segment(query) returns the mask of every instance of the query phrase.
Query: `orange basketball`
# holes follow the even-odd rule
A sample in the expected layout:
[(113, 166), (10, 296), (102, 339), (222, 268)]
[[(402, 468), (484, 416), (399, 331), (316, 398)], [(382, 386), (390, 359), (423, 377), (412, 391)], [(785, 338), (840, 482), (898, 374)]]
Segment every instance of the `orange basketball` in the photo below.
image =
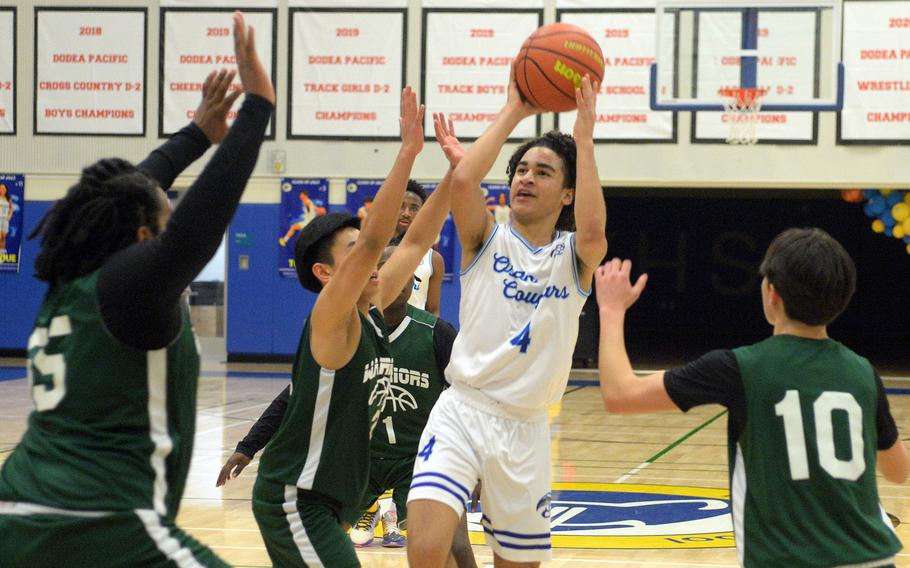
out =
[(577, 26), (565, 23), (552, 23), (539, 28), (524, 42), (514, 63), (515, 75), (519, 89), (527, 101), (548, 111), (561, 112), (576, 109), (574, 89), (581, 84), (582, 77), (587, 73), (592, 82), (601, 82), (604, 74), (604, 60), (600, 46), (588, 32)]

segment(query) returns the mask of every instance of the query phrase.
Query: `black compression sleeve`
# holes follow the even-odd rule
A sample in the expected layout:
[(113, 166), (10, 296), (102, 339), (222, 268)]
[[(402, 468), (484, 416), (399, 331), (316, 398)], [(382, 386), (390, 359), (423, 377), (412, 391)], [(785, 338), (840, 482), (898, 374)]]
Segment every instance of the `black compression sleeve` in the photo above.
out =
[(260, 417), (240, 443), (236, 446), (235, 452), (241, 453), (252, 459), (269, 441), (277, 431), (286, 412), (288, 406), (291, 386), (289, 384), (273, 401)]
[(192, 163), (204, 154), (211, 144), (201, 129), (195, 123), (191, 123), (176, 133), (167, 141), (152, 152), (137, 167), (147, 175), (156, 181), (165, 190), (169, 189), (176, 178)]
[(443, 377), (445, 377), (445, 369), (448, 365), (450, 360), (453, 344), (456, 336), (456, 332), (453, 326), (444, 320), (438, 319), (433, 330), (433, 339), (434, 355), (439, 373)]
[(181, 319), (178, 301), (183, 291), (214, 255), (238, 206), (240, 198), (257, 160), (264, 133), (274, 106), (261, 97), (248, 94), (233, 125), (221, 145), (174, 212), (164, 231), (153, 239), (132, 245), (112, 256), (101, 269), (98, 286), (99, 307), (105, 324), (114, 337), (130, 346), (144, 350), (159, 349), (169, 344), (179, 332)]
[(664, 383), (667, 393), (676, 405), (685, 412), (697, 405), (716, 403), (728, 407), (745, 408), (745, 393), (738, 364), (732, 350), (715, 350), (684, 366), (667, 371), (664, 376)]
[(877, 438), (878, 440), (877, 450), (886, 450), (892, 447), (899, 437), (897, 426), (891, 413), (889, 403), (881, 377), (875, 371), (875, 377), (878, 394), (878, 401), (876, 415)]

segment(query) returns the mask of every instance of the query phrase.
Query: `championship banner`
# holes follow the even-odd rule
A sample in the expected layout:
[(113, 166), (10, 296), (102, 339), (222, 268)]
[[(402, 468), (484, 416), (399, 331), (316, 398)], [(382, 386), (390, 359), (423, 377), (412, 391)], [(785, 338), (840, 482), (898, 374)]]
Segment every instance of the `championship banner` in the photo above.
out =
[(0, 174), (0, 272), (19, 272), (23, 227), (24, 175), (16, 175)]
[(850, 1), (844, 3), (843, 61), (845, 69), (844, 107), (840, 114), (838, 142), (846, 144), (889, 144), (910, 142), (910, 19), (910, 1), (882, 1), (862, 2)]
[[(464, 141), (473, 140), (480, 136), (493, 121), (506, 101), (510, 67), (524, 40), (543, 23), (541, 9), (499, 9), (495, 11), (466, 11), (462, 9), (425, 9), (423, 13), (423, 33), (421, 102), (434, 112), (442, 112), (454, 122), (459, 138)], [(527, 117), (516, 127), (510, 140), (521, 140), (536, 136), (540, 129), (540, 117)], [(433, 133), (432, 111), (425, 115), (425, 132)]]
[[(818, 14), (806, 11), (760, 11), (758, 16), (759, 36), (759, 49), (763, 55), (758, 60), (758, 82), (772, 91), (781, 104), (789, 99), (809, 99), (815, 96), (818, 79), (816, 35), (806, 30), (816, 30)], [(697, 26), (698, 37), (696, 61), (697, 89), (699, 93), (715, 93), (723, 87), (740, 84), (740, 68), (738, 55), (729, 55), (729, 47), (741, 45), (742, 16), (738, 11), (722, 12), (705, 11), (699, 14)], [(759, 141), (812, 143), (816, 141), (815, 112), (759, 112), (756, 133)], [(693, 142), (725, 142), (730, 130), (727, 114), (722, 112), (695, 112)]]
[(16, 70), (16, 8), (6, 8), (0, 7), (0, 134), (14, 134), (16, 130), (16, 102), (15, 98)]
[[(675, 113), (667, 111), (651, 111), (649, 98), (650, 80), (650, 65), (655, 62), (655, 45), (656, 21), (654, 10), (629, 8), (613, 10), (557, 10), (557, 20), (576, 25), (588, 31), (597, 41), (605, 55), (604, 78), (597, 99), (597, 120), (594, 131), (594, 141), (625, 142), (676, 142)], [(577, 112), (558, 113), (557, 127), (566, 132), (571, 132)], [(666, 13), (662, 31), (672, 37), (675, 33), (675, 17)]]
[[(161, 10), (161, 40), (159, 111), (159, 136), (168, 136), (180, 130), (191, 120), (201, 99), (204, 80), (211, 71), (223, 68), (236, 69), (233, 38), (233, 8), (165, 8)], [(275, 50), (276, 10), (267, 8), (243, 8), (244, 21), (255, 28), (255, 42), (259, 58), (275, 83)], [(266, 132), (266, 139), (274, 139), (274, 114)], [(229, 90), (242, 89), (238, 75)], [(237, 117), (236, 107), (228, 116), (229, 125)]]
[(405, 79), (406, 29), (407, 9), (344, 10), (324, 8), (290, 9), (290, 13), (290, 69), (288, 98), (290, 102), (288, 137), (318, 139), (334, 138), (382, 140), (397, 140), (399, 136), (399, 116), (400, 98)]
[(313, 179), (305, 179), (283, 178), (281, 184), (280, 216), (278, 241), (279, 247), (279, 276), (287, 278), (297, 278), (294, 260), (294, 246), (298, 233), (316, 217), (327, 213), (328, 207), (329, 183), (327, 178)]
[(145, 134), (146, 9), (70, 9), (37, 7), (35, 11), (36, 50), (34, 79), (35, 105), (34, 133), (43, 134), (123, 135), (141, 136)]

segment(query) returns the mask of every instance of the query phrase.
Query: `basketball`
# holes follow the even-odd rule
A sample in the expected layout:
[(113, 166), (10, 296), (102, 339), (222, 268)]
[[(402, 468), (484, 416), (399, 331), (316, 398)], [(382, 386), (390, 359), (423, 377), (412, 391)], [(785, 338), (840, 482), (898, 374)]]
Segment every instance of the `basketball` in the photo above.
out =
[(514, 63), (515, 75), (520, 92), (527, 101), (536, 106), (552, 112), (562, 112), (576, 109), (575, 88), (579, 86), (585, 73), (589, 74), (592, 82), (601, 82), (604, 74), (604, 60), (600, 46), (588, 32), (577, 26), (565, 23), (553, 23), (539, 28), (524, 42)]

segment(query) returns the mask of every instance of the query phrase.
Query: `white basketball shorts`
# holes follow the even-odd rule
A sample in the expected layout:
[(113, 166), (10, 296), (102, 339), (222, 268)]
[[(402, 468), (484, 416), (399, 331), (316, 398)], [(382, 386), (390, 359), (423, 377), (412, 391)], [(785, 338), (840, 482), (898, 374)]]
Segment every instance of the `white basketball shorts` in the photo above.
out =
[(488, 398), (479, 391), (463, 385), (456, 385), (443, 393), (434, 407), (421, 439), (408, 501), (427, 499), (446, 503), (461, 517), (478, 479), (482, 480), (481, 509), (486, 542), (500, 557), (515, 562), (533, 562), (549, 560), (551, 556), (550, 531), (551, 467), (549, 424), (545, 410), (530, 411), (507, 406)]

